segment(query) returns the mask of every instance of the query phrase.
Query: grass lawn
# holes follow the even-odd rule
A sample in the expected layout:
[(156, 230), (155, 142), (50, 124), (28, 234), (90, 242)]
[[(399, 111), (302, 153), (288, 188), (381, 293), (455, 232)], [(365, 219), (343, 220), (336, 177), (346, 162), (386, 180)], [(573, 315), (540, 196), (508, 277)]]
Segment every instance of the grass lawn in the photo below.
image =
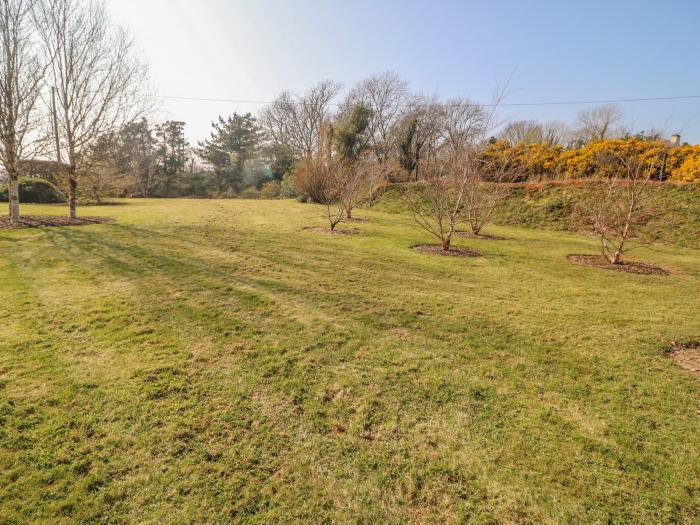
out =
[[(301, 228), (323, 225), (320, 208), (286, 201), (133, 200), (122, 206), (83, 208), (79, 213), (115, 217), (115, 224), (0, 232), (0, 523), (272, 523), (298, 521), (304, 523), (697, 523), (700, 519), (700, 381), (664, 356), (669, 342), (700, 337), (700, 251), (662, 244), (634, 252), (631, 257), (672, 270), (670, 277), (634, 275), (574, 265), (565, 258), (569, 253), (597, 253), (594, 239), (569, 233), (496, 226), (488, 231), (510, 238), (504, 241), (458, 240), (456, 244), (481, 249), (482, 258), (439, 257), (410, 250), (412, 244), (431, 241), (407, 216), (360, 210), (359, 236), (333, 236)], [(63, 214), (62, 206), (23, 206), (24, 214)]]

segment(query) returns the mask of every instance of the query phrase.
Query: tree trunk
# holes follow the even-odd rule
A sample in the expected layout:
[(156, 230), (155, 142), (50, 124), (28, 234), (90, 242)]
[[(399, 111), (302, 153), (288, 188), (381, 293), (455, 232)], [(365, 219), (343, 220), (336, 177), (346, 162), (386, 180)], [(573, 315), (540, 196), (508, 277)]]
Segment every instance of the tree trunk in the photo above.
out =
[(353, 219), (352, 218), (352, 208), (350, 207), (346, 207), (346, 218), (349, 220)]
[(9, 207), (9, 211), (11, 223), (15, 224), (19, 223), (20, 218), (19, 203), (19, 195), (18, 178), (16, 173), (11, 173), (9, 176), (8, 193)]
[(442, 239), (442, 248), (444, 251), (448, 251), (450, 250), (451, 242), (451, 238), (447, 237)]
[(77, 181), (74, 175), (71, 175), (69, 181), (69, 219), (77, 219), (77, 214), (76, 205)]

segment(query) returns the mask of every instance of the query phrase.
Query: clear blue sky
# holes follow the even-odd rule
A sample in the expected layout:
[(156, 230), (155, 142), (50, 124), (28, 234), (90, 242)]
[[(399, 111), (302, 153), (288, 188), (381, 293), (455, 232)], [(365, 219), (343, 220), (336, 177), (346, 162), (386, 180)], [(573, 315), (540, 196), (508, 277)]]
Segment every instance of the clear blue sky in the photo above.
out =
[[(446, 97), (464, 94), (485, 103), (496, 85), (511, 77), (512, 94), (507, 102), (562, 101), (700, 95), (700, 1), (498, 1), (440, 1), (204, 0), (106, 0), (116, 20), (130, 28), (150, 66), (153, 85), (161, 95), (268, 100), (286, 88), (300, 92), (318, 80), (330, 78), (349, 86), (367, 75), (393, 69), (411, 82), (412, 89)], [(684, 141), (700, 143), (700, 99), (622, 104), (626, 125), (636, 130), (658, 128), (669, 134), (681, 131)], [(160, 116), (187, 121), (188, 133), (193, 140), (207, 136), (210, 122), (219, 114), (259, 110), (258, 105), (166, 100)], [(504, 116), (572, 122), (583, 106), (508, 108)]]

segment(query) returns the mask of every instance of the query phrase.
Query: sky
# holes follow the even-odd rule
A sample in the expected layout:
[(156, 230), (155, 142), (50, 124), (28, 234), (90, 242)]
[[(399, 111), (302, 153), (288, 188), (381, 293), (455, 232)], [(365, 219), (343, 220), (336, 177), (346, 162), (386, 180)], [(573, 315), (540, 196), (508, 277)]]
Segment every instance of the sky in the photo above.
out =
[[(344, 0), (106, 0), (115, 22), (130, 29), (140, 53), (149, 65), (152, 88), (160, 96), (271, 101), (284, 89), (300, 93), (322, 79), (333, 79), (348, 88), (365, 77), (388, 70), (399, 72), (414, 91), (443, 97), (466, 96), (478, 102), (489, 102), (496, 87), (509, 83), (510, 91), (506, 103), (530, 103), (697, 96), (693, 99), (620, 103), (625, 115), (623, 124), (634, 131), (660, 129), (667, 136), (680, 132), (683, 142), (700, 143), (700, 2), (696, 0), (656, 1), (526, 1), (518, 0), (480, 1)], [(209, 136), (212, 120), (236, 112), (259, 112), (262, 104), (201, 101), (161, 98), (157, 118), (186, 121), (188, 136), (193, 143)], [(593, 105), (505, 106), (501, 111), (503, 119), (559, 120), (573, 124), (578, 112)]]

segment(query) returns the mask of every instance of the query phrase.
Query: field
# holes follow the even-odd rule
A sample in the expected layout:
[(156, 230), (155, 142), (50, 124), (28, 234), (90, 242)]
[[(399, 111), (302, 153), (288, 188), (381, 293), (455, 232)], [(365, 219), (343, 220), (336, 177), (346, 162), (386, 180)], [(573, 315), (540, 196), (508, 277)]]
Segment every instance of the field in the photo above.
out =
[[(360, 236), (333, 236), (301, 228), (323, 225), (320, 207), (288, 201), (132, 200), (119, 205), (80, 209), (81, 214), (115, 217), (113, 224), (0, 232), (0, 523), (274, 523), (295, 521), (305, 523), (697, 523), (700, 519), (700, 381), (664, 355), (670, 343), (700, 337), (700, 251), (674, 244), (658, 244), (633, 252), (633, 258), (670, 269), (671, 276), (633, 275), (574, 265), (565, 256), (572, 253), (596, 253), (596, 241), (580, 234), (513, 227), (490, 227), (507, 241), (457, 240), (484, 253), (480, 258), (439, 257), (410, 250), (411, 245), (431, 240), (405, 215), (358, 209)], [(64, 214), (63, 207), (26, 205), (23, 213)]]

